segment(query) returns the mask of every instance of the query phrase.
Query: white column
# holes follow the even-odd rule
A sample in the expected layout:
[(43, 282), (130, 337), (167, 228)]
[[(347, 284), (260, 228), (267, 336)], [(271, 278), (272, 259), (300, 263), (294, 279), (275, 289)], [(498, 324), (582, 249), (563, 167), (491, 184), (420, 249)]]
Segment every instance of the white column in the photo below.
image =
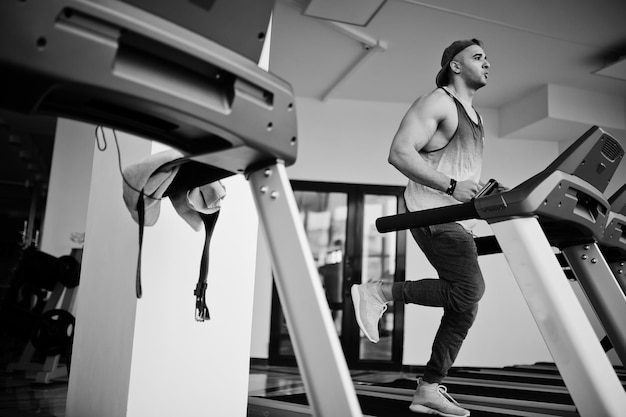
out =
[[(133, 344), (135, 331), (135, 316), (137, 303), (134, 280), (137, 257), (137, 229), (122, 200), (121, 178), (118, 167), (117, 153), (112, 136), (108, 130), (107, 150), (103, 152), (96, 150), (84, 158), (93, 158), (93, 163), (84, 248), (79, 289), (75, 307), (76, 323), (66, 413), (68, 417), (105, 417), (126, 415)], [(145, 158), (150, 154), (151, 143), (144, 140), (120, 138), (123, 161), (131, 161)], [(71, 134), (86, 141), (93, 141), (95, 127), (76, 123), (76, 129)]]
[[(87, 220), (86, 236), (81, 281), (76, 313), (77, 321), (68, 394), (67, 417), (131, 417), (184, 415), (188, 417), (213, 415), (242, 416), (246, 415), (253, 291), (258, 221), (248, 184), (242, 176), (229, 177), (224, 181), (228, 194), (224, 202), (211, 244), (207, 297), (211, 320), (200, 323), (194, 320), (195, 297), (193, 293), (198, 278), (205, 231), (196, 232), (176, 214), (168, 199), (161, 202), (161, 213), (156, 225), (145, 229), (142, 265), (143, 298), (137, 300), (135, 293), (135, 277), (138, 247), (138, 230), (122, 200), (122, 181), (118, 166), (117, 152), (111, 131), (107, 130), (107, 151), (95, 151)], [(122, 165), (127, 166), (148, 157), (154, 150), (151, 142), (118, 132)], [(92, 140), (94, 127), (89, 127), (90, 136), (83, 139)]]

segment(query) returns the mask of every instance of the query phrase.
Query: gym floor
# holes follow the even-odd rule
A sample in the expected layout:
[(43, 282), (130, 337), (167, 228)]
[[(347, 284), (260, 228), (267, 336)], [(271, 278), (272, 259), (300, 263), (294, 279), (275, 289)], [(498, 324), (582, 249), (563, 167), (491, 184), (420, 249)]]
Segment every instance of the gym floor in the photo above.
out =
[[(458, 380), (464, 373), (466, 378), (475, 378), (484, 372), (489, 376), (485, 382), (490, 378), (499, 379), (504, 386), (496, 389), (506, 388), (506, 374), (517, 373), (517, 377), (525, 378), (521, 375), (531, 373), (546, 383), (553, 384), (558, 378), (553, 364), (536, 364), (498, 369), (492, 368), (453, 368), (448, 386), (453, 396), (457, 396), (462, 404), (473, 410), (472, 415), (486, 417), (544, 416), (553, 415), (572, 417), (579, 417), (579, 414), (559, 398), (564, 394), (553, 394), (537, 391), (526, 406), (514, 405), (515, 399), (505, 407), (498, 409), (497, 404), (501, 404), (503, 397), (496, 393), (490, 409), (480, 408), (480, 399), (470, 400)], [(67, 378), (58, 378), (47, 384), (37, 383), (25, 377), (24, 373), (5, 371), (5, 366), (0, 373), (0, 417), (65, 417), (68, 382)], [(284, 366), (269, 366), (263, 361), (253, 361), (250, 367), (248, 393), (250, 397), (264, 397), (269, 398), (290, 395), (296, 398), (305, 392), (304, 385), (297, 368)], [(397, 400), (410, 401), (412, 389), (406, 394), (406, 386), (398, 385), (393, 381), (415, 381), (415, 376), (424, 370), (411, 368), (409, 372), (398, 372), (374, 370), (351, 370), (351, 376), (357, 390), (368, 390), (369, 385), (384, 386), (394, 386), (400, 390), (389, 396), (389, 401), (396, 401), (396, 404), (386, 404), (384, 398), (378, 398), (384, 402), (375, 406), (394, 417), (400, 415), (407, 416), (414, 415), (401, 403), (402, 411), (387, 407), (398, 407)], [(623, 367), (616, 367), (617, 373), (626, 389), (626, 373)], [(533, 404), (554, 404), (547, 408), (534, 408)], [(543, 403), (550, 394), (555, 397)], [(379, 413), (370, 410), (375, 416)], [(500, 379), (497, 375), (505, 377)], [(465, 395), (465, 400), (460, 399)]]
[[(38, 384), (29, 379), (25, 378), (23, 373), (12, 373), (3, 370), (0, 374), (0, 417), (65, 417), (67, 389), (67, 378), (61, 378), (48, 384)], [(250, 369), (249, 390), (249, 395), (267, 397), (289, 394), (304, 393), (304, 387), (297, 368), (287, 367), (275, 367), (262, 364), (253, 364)], [(388, 382), (398, 378), (415, 376), (396, 372), (366, 371), (352, 371), (353, 380), (357, 383)]]

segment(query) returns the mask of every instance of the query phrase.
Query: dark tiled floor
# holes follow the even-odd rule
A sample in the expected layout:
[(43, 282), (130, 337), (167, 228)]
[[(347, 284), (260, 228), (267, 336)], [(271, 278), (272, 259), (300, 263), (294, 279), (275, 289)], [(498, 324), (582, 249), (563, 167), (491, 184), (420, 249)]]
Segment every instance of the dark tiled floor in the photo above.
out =
[(65, 417), (67, 389), (67, 378), (63, 378), (47, 384), (41, 384), (35, 383), (30, 379), (25, 378), (23, 373), (16, 373), (2, 372), (0, 375), (0, 417), (28, 417), (32, 416), (51, 417)]
[[(250, 369), (249, 386), (249, 396), (271, 397), (283, 395), (304, 393), (305, 389), (297, 368), (260, 365), (252, 365)], [(382, 383), (391, 382), (400, 378), (412, 378), (416, 375), (397, 372), (358, 370), (351, 370), (352, 379), (355, 385), (363, 384)]]
[[(65, 417), (67, 386), (67, 377), (56, 379), (47, 384), (35, 383), (32, 379), (26, 378), (24, 372), (14, 372), (0, 371), (0, 417)], [(287, 367), (275, 367), (263, 365), (252, 365), (250, 369), (249, 392), (250, 396), (265, 396), (269, 397), (287, 394), (304, 393), (304, 387), (297, 368)], [(407, 375), (396, 372), (366, 371), (352, 371), (353, 379), (356, 383), (388, 382)]]
[[(68, 379), (64, 377), (57, 378), (48, 384), (38, 383), (26, 377), (25, 372), (8, 372), (5, 365), (0, 372), (0, 417), (65, 417)], [(251, 397), (276, 397), (295, 394), (294, 398), (305, 392), (304, 385), (297, 368), (288, 366), (280, 367), (266, 365), (264, 361), (253, 361), (250, 367), (248, 392)], [(556, 368), (550, 364), (536, 364), (527, 366), (511, 367), (501, 369), (481, 368), (458, 368), (452, 377), (461, 378), (476, 378), (477, 374), (486, 373), (485, 377), (500, 381), (496, 376), (503, 373), (517, 373), (517, 377), (533, 375), (535, 379), (542, 380), (539, 384), (548, 384), (559, 375), (554, 374)], [(351, 370), (351, 376), (357, 391), (367, 391), (370, 385), (382, 386), (397, 380), (415, 380), (415, 369), (411, 369), (412, 373), (387, 371)], [(471, 415), (482, 416), (494, 416), (503, 414), (494, 414), (488, 410), (478, 408), (475, 401)], [(401, 396), (403, 401), (410, 402), (411, 391), (407, 394), (400, 391), (394, 393)], [(513, 408), (505, 413), (508, 417), (527, 414), (515, 412)], [(619, 368), (618, 373), (622, 381), (626, 380), (623, 368)], [(575, 412), (568, 411), (557, 415), (578, 416)], [(462, 393), (457, 386), (455, 393), (460, 397)], [(459, 374), (466, 373), (464, 377)], [(467, 408), (472, 408), (469, 403)]]

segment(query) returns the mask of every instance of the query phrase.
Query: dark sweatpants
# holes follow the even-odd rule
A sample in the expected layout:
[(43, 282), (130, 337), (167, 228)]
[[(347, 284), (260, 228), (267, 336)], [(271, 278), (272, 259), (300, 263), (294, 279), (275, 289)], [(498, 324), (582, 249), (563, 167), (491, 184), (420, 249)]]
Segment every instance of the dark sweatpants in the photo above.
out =
[(485, 285), (478, 263), (478, 258), (473, 236), (458, 223), (449, 223), (410, 230), (415, 240), (439, 275), (439, 279), (424, 279), (393, 284), (392, 291), (394, 301), (444, 308), (444, 313), (432, 346), (432, 352), (423, 377), (426, 382), (442, 382), (455, 361), (464, 340), (477, 315), (478, 303), (484, 293)]

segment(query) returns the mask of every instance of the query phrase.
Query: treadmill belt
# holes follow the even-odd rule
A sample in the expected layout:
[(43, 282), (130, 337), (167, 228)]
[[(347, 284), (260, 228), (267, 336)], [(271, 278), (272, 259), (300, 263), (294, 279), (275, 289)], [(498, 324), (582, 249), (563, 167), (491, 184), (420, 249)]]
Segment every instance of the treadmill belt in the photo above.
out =
[[(357, 395), (363, 414), (368, 416), (385, 417), (413, 417), (427, 414), (410, 412), (409, 407), (410, 401), (404, 401), (388, 398), (376, 397), (365, 395)], [(295, 394), (272, 397), (269, 397), (268, 399), (302, 405), (308, 405), (306, 394), (303, 393), (299, 394)], [(511, 415), (475, 410), (471, 409), (471, 417), (511, 417)]]
[[(555, 365), (547, 364), (545, 365), (529, 365), (525, 366), (517, 365), (519, 366), (505, 367), (501, 369), (504, 371), (519, 372), (534, 373), (538, 375), (559, 376), (561, 375)], [(626, 372), (623, 366), (614, 366), (613, 368), (615, 372), (618, 377), (622, 382), (626, 381)]]
[[(513, 383), (527, 383), (541, 385), (550, 385), (565, 388), (565, 383), (557, 369), (553, 371), (542, 369), (516, 367), (511, 368), (476, 370), (469, 369), (465, 370), (460, 369), (456, 370), (451, 370), (448, 376), (450, 377), (480, 379), (487, 381), (497, 381)], [(619, 369), (616, 369), (616, 375), (622, 384), (626, 387), (626, 374)]]
[[(463, 372), (459, 371), (453, 372), (451, 371), (448, 376), (450, 377), (465, 378), (469, 378), (494, 382), (522, 383), (542, 385), (550, 385), (564, 388), (566, 383), (560, 378), (546, 378), (541, 375), (536, 376), (527, 375), (523, 375), (512, 373), (493, 373), (477, 371), (467, 371)], [(448, 385), (448, 383), (444, 381), (444, 385)]]
[[(447, 382), (443, 384), (448, 388), (448, 392), (454, 397), (455, 395), (468, 395), (493, 398), (511, 399), (546, 403), (557, 404), (574, 405), (573, 401), (570, 395), (566, 393), (546, 392), (523, 390), (506, 387), (496, 387), (476, 386)], [(375, 386), (416, 390), (416, 380), (406, 379), (399, 379), (389, 383), (379, 384)]]

